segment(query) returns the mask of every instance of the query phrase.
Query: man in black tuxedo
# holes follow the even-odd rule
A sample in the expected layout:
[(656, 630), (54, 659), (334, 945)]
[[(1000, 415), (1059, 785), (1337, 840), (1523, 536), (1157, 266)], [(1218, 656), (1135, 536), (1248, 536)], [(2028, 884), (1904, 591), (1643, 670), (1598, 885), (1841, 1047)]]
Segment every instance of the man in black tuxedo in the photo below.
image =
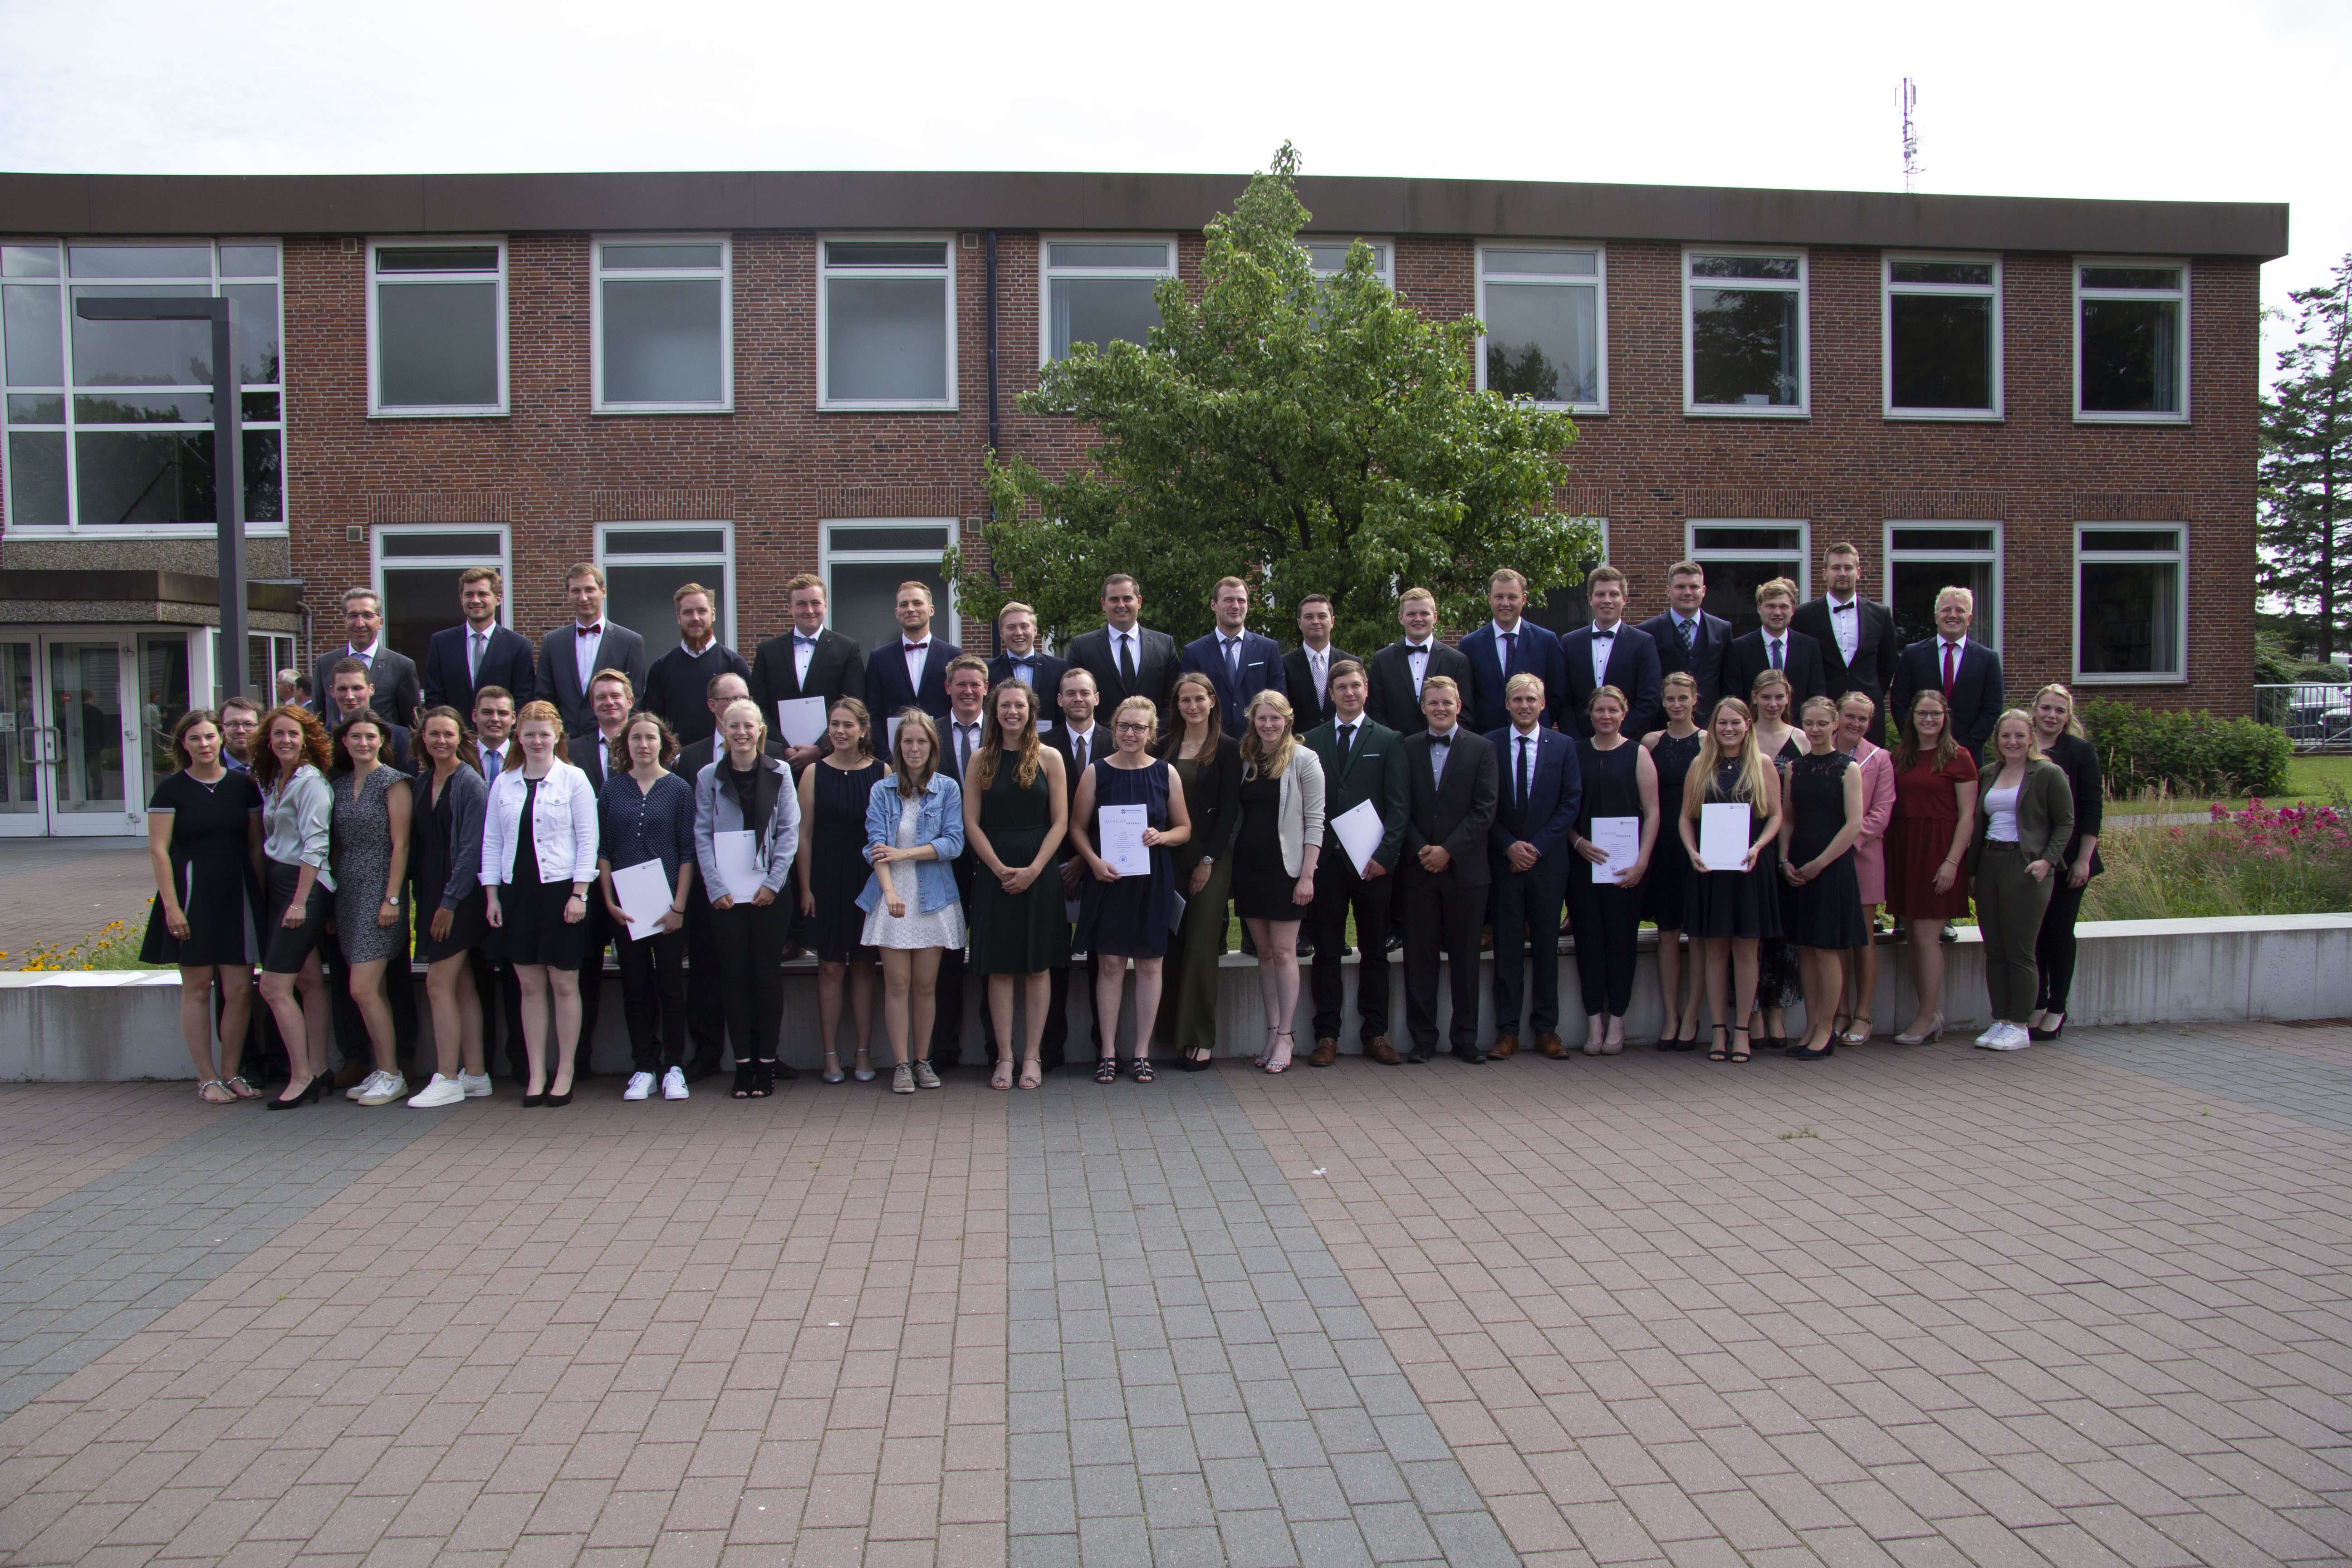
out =
[(1797, 609), (1792, 624), (1795, 630), (1811, 637), (1820, 645), (1830, 697), (1839, 699), (1851, 690), (1870, 695), (1874, 710), (1869, 738), (1883, 744), (1887, 710), (1887, 694), (1900, 654), (1889, 607), (1863, 598), (1860, 587), (1862, 563), (1859, 550), (1850, 542), (1834, 543), (1823, 555), (1828, 593)]
[(895, 613), (903, 631), (897, 640), (879, 646), (867, 658), (865, 680), (877, 753), (890, 754), (888, 721), (909, 707), (918, 708), (936, 721), (945, 721), (950, 709), (946, 689), (946, 670), (963, 650), (933, 632), (934, 605), (928, 585), (911, 579), (898, 588)]
[[(1308, 918), (1313, 951), (1311, 977), (1315, 1044), (1307, 1063), (1319, 1068), (1335, 1062), (1343, 1018), (1347, 919), (1352, 908), (1359, 934), (1358, 1005), (1360, 1040), (1365, 1057), (1383, 1066), (1402, 1061), (1389, 1039), (1389, 959), (1381, 934), (1391, 928), (1391, 901), (1402, 853), (1411, 796), (1402, 736), (1370, 718), (1363, 709), (1369, 685), (1360, 662), (1341, 658), (1328, 672), (1334, 717), (1299, 738), (1321, 761), (1326, 781), (1326, 840), (1315, 873), (1314, 900)], [(1329, 823), (1368, 800), (1382, 820), (1383, 837), (1370, 861), (1360, 872)]]
[(857, 641), (825, 626), (828, 606), (824, 582), (817, 574), (802, 574), (786, 583), (792, 630), (759, 644), (747, 679), (748, 694), (758, 705), (771, 732), (770, 750), (797, 770), (818, 758), (819, 745), (789, 746), (781, 736), (778, 703), (812, 697), (823, 698), (827, 710), (845, 697), (866, 702), (866, 656)]
[(644, 641), (638, 633), (606, 620), (604, 612), (607, 581), (602, 569), (590, 563), (579, 563), (567, 574), (566, 595), (573, 618), (550, 631), (542, 640), (536, 675), (534, 699), (555, 703), (562, 721), (562, 731), (567, 736), (587, 730), (595, 722), (588, 684), (599, 669), (614, 668), (627, 676), (632, 690), (643, 686), (646, 667)]
[[(571, 763), (585, 773), (593, 789), (600, 799), (606, 781), (615, 773), (628, 772), (629, 763), (620, 732), (635, 704), (635, 689), (623, 671), (608, 668), (596, 671), (590, 683), (590, 699), (595, 723), (584, 731), (568, 737), (566, 748)], [(588, 900), (585, 951), (578, 973), (581, 1012), (576, 1076), (593, 1076), (593, 1047), (600, 1009), (605, 952), (614, 934), (601, 895)]]
[(535, 679), (533, 651), (528, 639), (497, 621), (503, 582), (497, 568), (478, 565), (461, 572), (458, 586), (464, 624), (436, 632), (430, 638), (422, 675), (422, 700), (425, 706), (447, 705), (462, 714), (471, 714), (478, 689), (496, 686), (511, 692), (532, 690)]
[(1041, 736), (1049, 733), (1055, 720), (1061, 679), (1069, 667), (1066, 660), (1038, 651), (1034, 610), (1024, 603), (1006, 603), (997, 617), (997, 633), (1001, 649), (988, 663), (988, 676), (990, 689), (1008, 679), (1019, 679), (1039, 694), (1039, 725)]
[(1763, 626), (1734, 641), (1725, 665), (1726, 693), (1748, 700), (1757, 677), (1769, 668), (1784, 671), (1791, 687), (1787, 714), (1790, 723), (1799, 723), (1802, 704), (1812, 697), (1830, 695), (1821, 646), (1814, 638), (1790, 627), (1797, 604), (1795, 583), (1780, 577), (1759, 585), (1755, 597)]
[(1691, 675), (1699, 689), (1693, 720), (1705, 729), (1717, 700), (1723, 694), (1723, 669), (1733, 637), (1730, 622), (1704, 611), (1706, 586), (1704, 570), (1697, 563), (1678, 562), (1668, 570), (1669, 610), (1642, 623), (1638, 629), (1649, 636), (1657, 649), (1662, 676), (1680, 671)]
[(1451, 1046), (1455, 1058), (1475, 1065), (1489, 1059), (1476, 1045), (1479, 1012), (1480, 930), (1492, 880), (1486, 847), (1498, 801), (1498, 766), (1493, 744), (1460, 725), (1461, 689), (1449, 677), (1431, 676), (1423, 684), (1423, 731), (1402, 740), (1411, 795), (1401, 864), (1404, 917), (1404, 969), (1411, 1063), (1427, 1062), (1437, 1047), (1437, 976), (1441, 947), (1450, 960)]
[(383, 619), (380, 598), (373, 589), (355, 588), (345, 591), (341, 603), (347, 631), (346, 646), (322, 652), (315, 661), (311, 705), (332, 729), (335, 710), (329, 699), (334, 668), (343, 658), (357, 658), (365, 667), (373, 693), (369, 704), (385, 718), (403, 727), (413, 726), (423, 696), (416, 668), (411, 658), (391, 648), (383, 638)]
[(1899, 658), (1889, 698), (1898, 729), (1907, 719), (1913, 699), (1920, 690), (1934, 689), (1944, 692), (1948, 710), (1948, 724), (1958, 743), (1980, 762), (2004, 703), (2004, 679), (2000, 654), (1968, 635), (1973, 617), (1973, 594), (1964, 586), (1948, 586), (1938, 592), (1935, 608), (1938, 636), (1909, 645)]
[(1296, 730), (1301, 734), (1332, 721), (1335, 710), (1328, 689), (1329, 670), (1339, 660), (1363, 661), (1334, 646), (1331, 639), (1335, 617), (1331, 600), (1321, 593), (1310, 593), (1300, 600), (1297, 617), (1302, 644), (1284, 656), (1284, 684), (1296, 715)]
[[(986, 661), (969, 654), (957, 656), (947, 668), (945, 683), (950, 703), (949, 716), (939, 727), (941, 753), (938, 771), (955, 780), (961, 789), (971, 759), (978, 754), (984, 738), (984, 707), (990, 687)], [(934, 1022), (929, 1058), (935, 1069), (943, 1071), (960, 1065), (963, 1026), (963, 1005), (967, 957), (963, 947), (943, 950), (937, 972)], [(980, 865), (976, 852), (969, 847), (950, 864), (961, 902), (970, 910), (972, 879)]]
[(1467, 692), (1473, 676), (1469, 660), (1458, 649), (1444, 645), (1437, 633), (1437, 607), (1434, 596), (1427, 588), (1409, 588), (1400, 596), (1398, 619), (1406, 635), (1373, 656), (1369, 671), (1369, 692), (1365, 710), (1375, 721), (1409, 737), (1429, 725), (1421, 703), (1427, 679), (1441, 676), (1455, 683), (1458, 691)]
[(1258, 693), (1270, 689), (1286, 697), (1283, 652), (1272, 639), (1246, 630), (1245, 620), (1249, 604), (1248, 584), (1237, 576), (1219, 581), (1213, 603), (1216, 624), (1211, 632), (1183, 647), (1180, 673), (1197, 672), (1207, 676), (1217, 691), (1223, 733), (1237, 741), (1244, 727), (1248, 704)]
[[(712, 590), (692, 582), (681, 585), (674, 592), (674, 613), (680, 641), (651, 661), (639, 698), (639, 706), (667, 721), (678, 743), (687, 744), (715, 734), (715, 720), (707, 710), (706, 694), (710, 680), (721, 673), (732, 673), (749, 680), (751, 669), (739, 654), (717, 639), (715, 597)], [(775, 724), (773, 714), (768, 714), (771, 730)]]
[[(687, 942), (688, 1031), (693, 1049), (685, 1072), (690, 1084), (719, 1071), (724, 1038), (724, 992), (712, 926), (713, 912), (706, 882), (698, 871), (688, 895), (685, 919)], [(749, 696), (749, 684), (740, 676), (730, 671), (714, 677), (706, 690), (705, 703), (714, 731), (682, 750), (672, 769), (692, 785), (717, 756), (716, 724), (728, 706)]]
[(1590, 739), (1593, 732), (1586, 710), (1592, 693), (1603, 685), (1613, 686), (1626, 697), (1629, 708), (1622, 733), (1638, 737), (1659, 726), (1662, 719), (1662, 671), (1658, 648), (1650, 636), (1622, 620), (1628, 595), (1623, 573), (1604, 563), (1590, 574), (1585, 591), (1593, 621), (1562, 638), (1567, 700), (1551, 702), (1551, 712), (1562, 729), (1574, 737)]
[(1067, 651), (1069, 663), (1087, 669), (1094, 679), (1099, 708), (1111, 713), (1129, 696), (1144, 696), (1155, 704), (1162, 734), (1173, 724), (1173, 688), (1180, 670), (1180, 651), (1171, 636), (1139, 626), (1140, 596), (1135, 579), (1122, 573), (1106, 578), (1100, 601), (1107, 625), (1074, 637)]

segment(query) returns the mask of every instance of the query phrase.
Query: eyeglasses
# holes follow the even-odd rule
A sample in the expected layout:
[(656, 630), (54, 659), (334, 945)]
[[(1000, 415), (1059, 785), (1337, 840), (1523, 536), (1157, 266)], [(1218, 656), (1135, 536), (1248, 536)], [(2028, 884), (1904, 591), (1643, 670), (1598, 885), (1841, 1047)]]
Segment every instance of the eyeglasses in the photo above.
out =
[(1121, 722), (1113, 727), (1118, 733), (1133, 733), (1141, 734), (1150, 732), (1151, 726), (1146, 723), (1133, 722)]

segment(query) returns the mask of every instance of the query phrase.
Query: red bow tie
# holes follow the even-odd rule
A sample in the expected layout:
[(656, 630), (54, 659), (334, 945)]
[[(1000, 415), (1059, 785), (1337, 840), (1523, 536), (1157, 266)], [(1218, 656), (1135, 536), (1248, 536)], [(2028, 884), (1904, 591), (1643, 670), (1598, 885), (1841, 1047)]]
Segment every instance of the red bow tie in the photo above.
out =
[(922, 642), (904, 643), (903, 647), (906, 651), (919, 651), (926, 649), (929, 644), (926, 641)]
[(603, 628), (601, 622), (594, 624), (575, 628), (579, 636), (584, 637), (600, 636)]

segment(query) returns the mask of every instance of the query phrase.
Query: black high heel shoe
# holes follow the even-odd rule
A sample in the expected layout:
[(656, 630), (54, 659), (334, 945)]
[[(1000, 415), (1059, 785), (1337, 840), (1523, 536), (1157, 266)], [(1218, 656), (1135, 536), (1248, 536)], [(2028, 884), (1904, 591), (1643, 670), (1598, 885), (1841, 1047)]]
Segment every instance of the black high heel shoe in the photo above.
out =
[(311, 1076), (302, 1091), (290, 1098), (272, 1098), (265, 1103), (265, 1109), (273, 1111), (289, 1110), (320, 1101), (327, 1075), (321, 1073)]
[(1690, 1052), (1698, 1049), (1696, 1031), (1697, 1026), (1695, 1018), (1688, 1021), (1693, 1031), (1688, 1037), (1678, 1033), (1672, 1037), (1660, 1036), (1653, 1047), (1659, 1052)]
[(1834, 1054), (1836, 1047), (1836, 1040), (1834, 1033), (1821, 1047), (1808, 1048), (1801, 1045), (1792, 1045), (1786, 1047), (1783, 1054), (1792, 1059), (1803, 1061), (1820, 1060)]
[(543, 1089), (539, 1092), (526, 1092), (521, 1100), (521, 1106), (527, 1109), (542, 1107), (549, 1102), (550, 1097)]
[(1711, 1045), (1707, 1059), (1716, 1062), (1727, 1062), (1731, 1059), (1728, 1049), (1728, 1027), (1718, 1023), (1710, 1026), (1713, 1034), (1724, 1037), (1721, 1045)]
[(1752, 1041), (1750, 1029), (1744, 1026), (1732, 1026), (1730, 1033), (1743, 1037), (1741, 1044), (1744, 1048), (1736, 1049), (1730, 1052), (1727, 1058), (1730, 1062), (1743, 1064), (1752, 1060)]
[(736, 1064), (733, 1082), (730, 1091), (730, 1098), (740, 1100), (752, 1099), (753, 1066), (750, 1061), (739, 1060)]
[(749, 1098), (768, 1098), (773, 1094), (776, 1065), (772, 1060), (763, 1060), (753, 1063), (753, 1078)]

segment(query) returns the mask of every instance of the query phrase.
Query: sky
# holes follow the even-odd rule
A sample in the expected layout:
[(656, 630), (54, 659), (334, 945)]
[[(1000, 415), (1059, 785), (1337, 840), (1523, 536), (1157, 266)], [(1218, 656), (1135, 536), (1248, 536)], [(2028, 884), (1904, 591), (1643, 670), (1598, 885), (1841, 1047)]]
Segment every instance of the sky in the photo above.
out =
[(0, 167), (25, 172), (354, 173), (703, 169), (958, 169), (1248, 172), (1288, 138), (1311, 173), (1880, 190), (1903, 188), (1897, 84), (1916, 81), (1922, 193), (2289, 202), (2292, 253), (2263, 268), (2264, 303), (2281, 308), (2352, 249), (2352, 185), (2341, 161), (2345, 85), (2352, 75), (2352, 5), (2343, 0), (2233, 0), (2229, 4), (1981, 0), (1974, 5), (1685, 4), (1636, 5), (1496, 0), (1475, 6), (1278, 6), (1226, 0), (1135, 8), (1095, 3), (636, 4), (411, 0), (398, 7), (229, 0), (208, 8), (134, 1), (0, 0)]

